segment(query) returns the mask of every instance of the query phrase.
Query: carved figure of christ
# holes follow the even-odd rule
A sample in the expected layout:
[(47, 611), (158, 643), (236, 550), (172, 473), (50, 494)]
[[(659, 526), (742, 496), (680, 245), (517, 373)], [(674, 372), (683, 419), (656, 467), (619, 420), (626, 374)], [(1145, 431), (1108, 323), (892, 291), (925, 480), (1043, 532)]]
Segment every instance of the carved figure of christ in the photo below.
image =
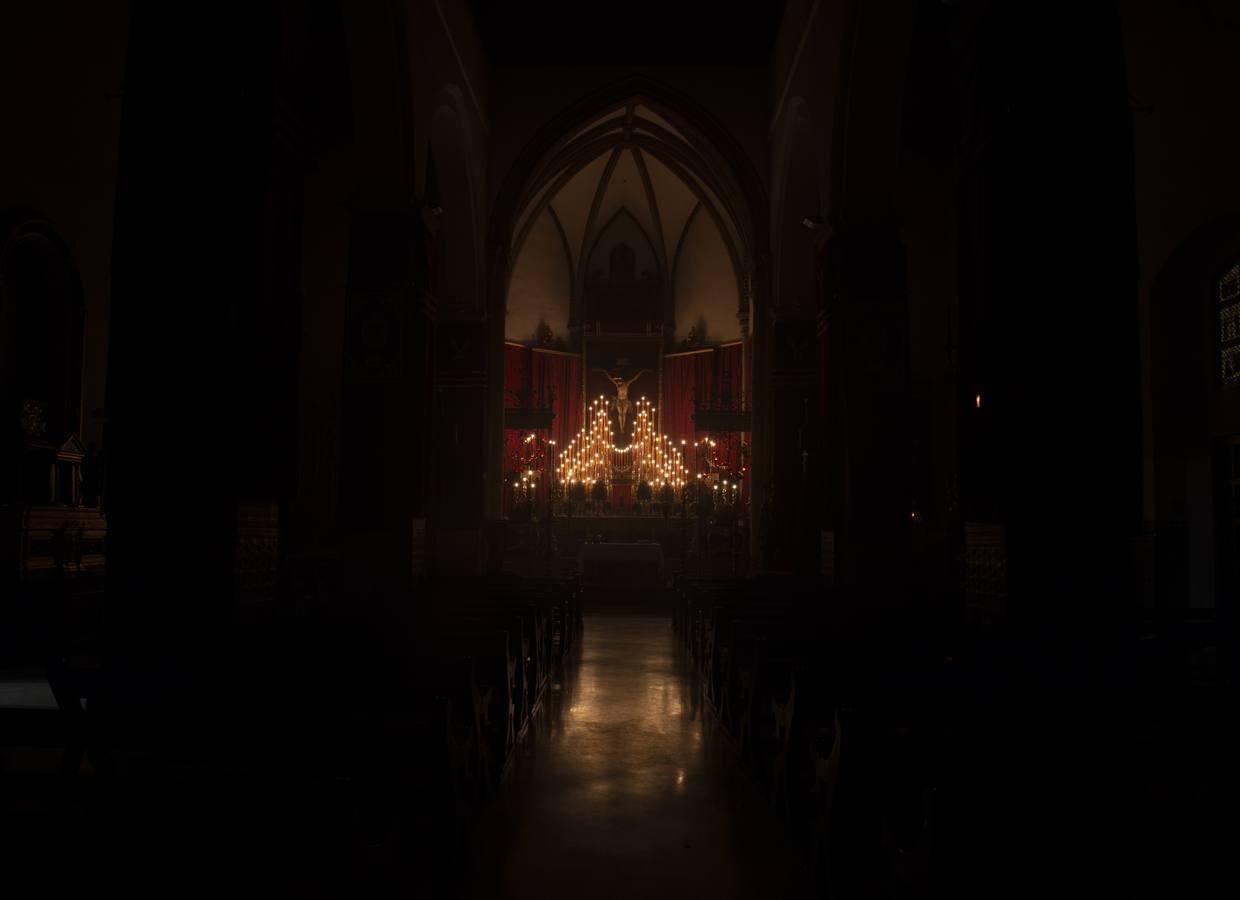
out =
[(628, 398), (628, 388), (642, 375), (651, 370), (645, 369), (641, 370), (627, 381), (619, 376), (610, 373), (603, 369), (596, 369), (594, 371), (601, 373), (616, 387), (617, 394), (612, 403), (616, 411), (622, 438), (626, 431), (626, 419), (631, 408), (631, 404)]

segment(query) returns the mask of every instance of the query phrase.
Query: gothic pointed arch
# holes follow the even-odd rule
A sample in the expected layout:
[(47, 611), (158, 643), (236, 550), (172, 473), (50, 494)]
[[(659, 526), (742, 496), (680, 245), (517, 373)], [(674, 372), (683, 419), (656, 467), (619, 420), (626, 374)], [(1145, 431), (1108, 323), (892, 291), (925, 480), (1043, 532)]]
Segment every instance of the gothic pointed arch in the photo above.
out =
[[(555, 171), (584, 165), (581, 155), (597, 156), (602, 148), (628, 133), (630, 140), (656, 135), (659, 126), (653, 121), (648, 128), (633, 128), (631, 114), (642, 108), (676, 128), (678, 146), (666, 141), (665, 154), (669, 159), (692, 158), (699, 164), (695, 172), (715, 195), (738, 231), (740, 264), (747, 271), (757, 263), (766, 264), (767, 200), (762, 180), (740, 145), (715, 118), (690, 100), (647, 76), (632, 76), (585, 97), (545, 124), (533, 141), (525, 147), (500, 184), (489, 228), (488, 246), (507, 268), (510, 264), (515, 228), (524, 213), (547, 189), (547, 183)], [(502, 281), (492, 282), (495, 295), (491, 303), (502, 302)], [(675, 241), (675, 237), (665, 234), (665, 241)]]

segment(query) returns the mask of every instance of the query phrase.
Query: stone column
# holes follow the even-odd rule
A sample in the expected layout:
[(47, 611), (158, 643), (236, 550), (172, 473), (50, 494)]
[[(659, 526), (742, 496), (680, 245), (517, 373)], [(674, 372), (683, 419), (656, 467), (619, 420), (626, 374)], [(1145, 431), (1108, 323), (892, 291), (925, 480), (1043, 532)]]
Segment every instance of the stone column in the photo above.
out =
[(737, 314), (742, 341), (742, 370), (740, 408), (748, 413), (751, 430), (741, 435), (742, 441), (747, 442), (750, 449), (750, 456), (746, 463), (747, 469), (743, 493), (749, 504), (749, 564), (752, 569), (758, 561), (754, 554), (754, 534), (757, 522), (755, 463), (752, 456), (754, 421), (754, 405), (753, 390), (754, 342), (751, 325), (753, 302), (753, 269), (741, 273), (741, 288)]
[[(815, 374), (817, 359), (814, 321), (815, 297), (809, 292), (796, 296), (780, 295), (777, 305), (766, 305), (766, 314), (755, 316), (755, 376), (755, 445), (766, 436), (764, 452), (755, 466), (754, 500), (759, 566), (780, 571), (810, 574), (819, 569), (819, 504), (816, 497), (819, 464), (813, 439), (816, 405)], [(755, 289), (766, 282), (755, 277)]]
[(239, 29), (235, 6), (203, 4), (176, 7), (136, 3), (131, 10), (113, 247), (108, 390), (109, 427), (107, 595), (112, 696), (157, 709), (161, 718), (209, 721), (211, 704), (222, 703), (218, 680), (228, 643), (236, 634), (238, 504), (255, 501), (284, 503), (291, 492), (299, 321), (296, 288), (286, 278), (297, 271), (301, 213), (296, 189), (300, 164), (281, 128), (273, 59), (279, 47), (273, 9), (247, 10), (246, 27)]
[(816, 499), (819, 461), (814, 454), (816, 345), (813, 319), (794, 315), (790, 317), (777, 317), (771, 325), (771, 343), (769, 417), (771, 439), (770, 476), (766, 491), (755, 491), (761, 497), (758, 515), (762, 558), (766, 566), (783, 571), (810, 573), (818, 570), (818, 504)]
[(822, 258), (823, 316), (829, 356), (827, 457), (832, 465), (826, 492), (827, 520), (835, 532), (836, 583), (842, 588), (900, 594), (907, 569), (911, 515), (908, 492), (910, 388), (908, 308), (901, 243), (893, 226), (879, 218), (850, 214), (837, 216)]
[[(1133, 552), (1141, 515), (1140, 381), (1132, 130), (1119, 19), (1109, 4), (1064, 5), (1049, 11), (1039, 4), (1021, 3), (989, 24), (975, 45), (1004, 40), (1005, 51), (972, 67), (970, 131), (987, 139), (967, 141), (962, 190), (961, 406), (962, 504), (966, 519), (999, 522), (1007, 533), (1007, 614), (1052, 621), (1102, 619), (1135, 602), (1132, 591)], [(1031, 67), (1051, 54), (1057, 65), (1034, 76)]]
[[(503, 503), (502, 488), (504, 429), (505, 388), (504, 380), (505, 358), (506, 295), (495, 298), (495, 285), (487, 285), (488, 296), (492, 298), (486, 310), (487, 371), (495, 375), (487, 380), (486, 390), (487, 450), (485, 467), (486, 479), (484, 513), (493, 530), (502, 532)], [(507, 245), (491, 247), (491, 264), (488, 271), (489, 278), (495, 279), (498, 273), (507, 272), (508, 258)], [(506, 279), (501, 279), (501, 283), (506, 286)]]
[(486, 552), (483, 523), (487, 484), (486, 471), (488, 451), (487, 406), (487, 322), (477, 319), (445, 319), (434, 323), (434, 388), (431, 425), (433, 490), (431, 496), (431, 566), (438, 575), (478, 575), (484, 570)]
[(340, 471), (340, 512), (345, 541), (349, 581), (385, 593), (400, 594), (411, 589), (413, 578), (412, 520), (425, 508), (426, 475), (432, 439), (427, 393), (428, 320), (424, 295), (426, 257), (420, 214), (411, 204), (382, 207), (374, 205), (354, 209), (350, 237)]

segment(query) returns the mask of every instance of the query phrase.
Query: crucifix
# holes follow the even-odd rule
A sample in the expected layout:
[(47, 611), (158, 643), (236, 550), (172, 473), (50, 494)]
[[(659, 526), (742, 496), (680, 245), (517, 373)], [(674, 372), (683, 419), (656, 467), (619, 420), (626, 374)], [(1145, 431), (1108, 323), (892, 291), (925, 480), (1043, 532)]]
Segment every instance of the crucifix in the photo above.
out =
[(616, 387), (616, 396), (612, 402), (617, 414), (621, 435), (625, 435), (625, 424), (631, 406), (628, 396), (628, 389), (641, 375), (651, 370), (645, 369), (641, 370), (627, 381), (619, 376), (610, 373), (603, 369), (596, 368), (594, 371), (601, 373)]

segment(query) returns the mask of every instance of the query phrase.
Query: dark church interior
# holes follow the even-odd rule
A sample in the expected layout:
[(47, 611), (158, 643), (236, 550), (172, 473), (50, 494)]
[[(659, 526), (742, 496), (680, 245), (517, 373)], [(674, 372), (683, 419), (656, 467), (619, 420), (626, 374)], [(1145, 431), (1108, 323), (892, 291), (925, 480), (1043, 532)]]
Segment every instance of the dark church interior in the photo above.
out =
[(698, 898), (1217, 897), (1240, 895), (1240, 8), (1231, 0), (797, 0), (593, 3), (494, 0), (38, 0), (0, 9), (0, 552), (0, 897)]

